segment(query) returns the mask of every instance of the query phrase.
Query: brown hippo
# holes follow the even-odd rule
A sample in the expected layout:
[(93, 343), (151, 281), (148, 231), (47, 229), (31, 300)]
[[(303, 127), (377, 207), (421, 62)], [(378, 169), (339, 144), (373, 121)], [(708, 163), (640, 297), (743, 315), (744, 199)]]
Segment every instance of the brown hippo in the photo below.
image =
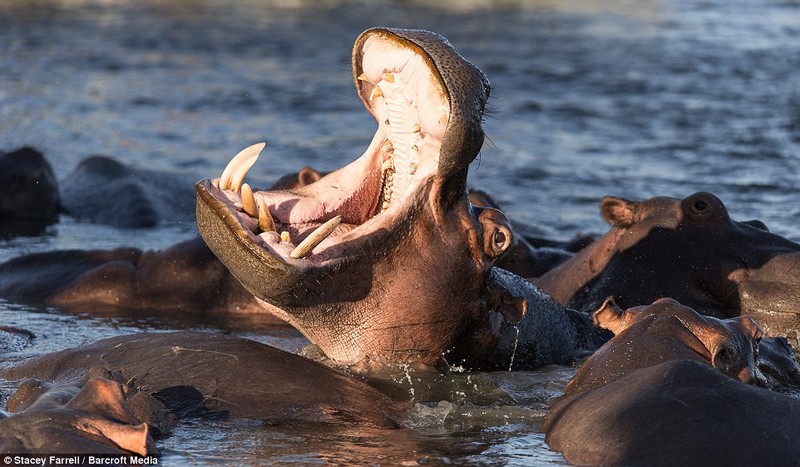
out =
[(30, 254), (12, 259), (0, 265), (0, 297), (17, 302), (55, 306), (63, 309), (86, 311), (115, 310), (176, 310), (209, 313), (265, 313), (268, 306), (261, 303), (242, 287), (210, 251), (198, 236), (160, 251), (143, 251), (137, 248), (123, 247), (112, 250), (64, 250)]
[[(703, 316), (671, 299), (661, 299), (652, 304), (623, 311), (609, 300), (594, 314), (597, 324), (617, 334), (586, 361), (566, 387), (564, 396), (553, 405), (543, 426), (548, 444), (576, 465), (784, 465), (800, 460), (800, 399), (744, 383), (762, 384), (766, 380), (760, 369), (767, 365), (772, 366), (786, 378), (798, 369), (794, 356), (784, 355), (773, 361), (772, 352), (780, 353), (781, 345), (771, 346), (765, 361), (755, 354), (769, 338), (761, 340), (759, 329), (748, 316), (724, 320)], [(780, 367), (791, 359), (787, 368)], [(794, 391), (800, 388), (795, 380)]]
[[(264, 144), (251, 146), (235, 157), (218, 179), (201, 180), (196, 186), (198, 227), (208, 246), (250, 292), (280, 309), (280, 315), (321, 348), (329, 358), (347, 365), (367, 359), (380, 362), (416, 362), (435, 366), (444, 359), (469, 367), (531, 365), (567, 360), (580, 339), (572, 316), (519, 278), (493, 266), (514, 241), (507, 219), (499, 210), (470, 205), (466, 185), (469, 164), (477, 155), (483, 143), (482, 116), (490, 87), (484, 74), (460, 55), (441, 35), (425, 31), (376, 28), (364, 32), (356, 41), (352, 56), (354, 82), (359, 96), (379, 125), (369, 147), (359, 159), (299, 189), (253, 192), (241, 184)], [(528, 334), (521, 328), (546, 331), (542, 335)], [(526, 351), (519, 349), (517, 337), (525, 339)]]
[[(80, 387), (68, 384), (60, 385), (43, 385), (27, 380), (25, 386), (35, 385), (43, 390), (28, 395), (21, 401), (22, 397), (13, 398), (15, 403), (10, 416), (0, 418), (0, 451), (4, 454), (136, 454), (142, 456), (159, 454), (154, 444), (148, 419), (154, 419), (152, 410), (166, 412), (166, 408), (152, 397), (125, 386), (116, 381), (99, 378), (92, 378)], [(147, 412), (146, 420), (140, 417)]]
[(705, 314), (723, 318), (746, 314), (754, 317), (767, 335), (787, 335), (796, 342), (800, 324), (800, 245), (770, 232), (760, 222), (738, 222), (731, 219), (723, 203), (715, 195), (700, 192), (681, 199), (658, 197), (642, 201), (632, 201), (615, 197), (604, 197), (600, 204), (601, 215), (611, 226), (610, 231), (570, 259), (532, 282), (566, 306), (586, 311), (597, 307), (610, 295), (623, 307), (648, 304), (660, 297), (670, 297)]
[(41, 152), (29, 147), (23, 147), (0, 155), (0, 239), (20, 235), (38, 235), (44, 232), (46, 227), (58, 221), (60, 209), (60, 200), (57, 182), (52, 168)]
[[(132, 384), (139, 390), (156, 398), (178, 417), (249, 418), (275, 423), (298, 421), (321, 423), (367, 425), (379, 427), (397, 427), (401, 407), (365, 383), (313, 361), (260, 343), (232, 336), (197, 332), (175, 332), (171, 333), (144, 333), (113, 337), (80, 347), (34, 357), (14, 363), (5, 363), (0, 370), (0, 378), (10, 381), (36, 381), (32, 388), (23, 383), (20, 390), (26, 393), (9, 401), (15, 408), (29, 405), (25, 402), (43, 391), (38, 386), (65, 385), (84, 387), (84, 382), (99, 375)], [(154, 410), (149, 410), (144, 418), (152, 424)]]
[[(193, 311), (205, 313), (268, 313), (273, 307), (258, 300), (245, 290), (210, 251), (201, 238), (197, 237), (158, 251), (143, 251), (137, 248), (123, 247), (112, 250), (63, 250), (24, 255), (0, 264), (0, 297), (16, 302), (59, 307), (63, 309), (84, 311), (105, 310), (154, 310)], [(270, 189), (286, 189), (299, 187), (319, 179), (320, 173), (307, 167), (298, 172), (284, 175)], [(284, 323), (276, 318), (275, 323)]]

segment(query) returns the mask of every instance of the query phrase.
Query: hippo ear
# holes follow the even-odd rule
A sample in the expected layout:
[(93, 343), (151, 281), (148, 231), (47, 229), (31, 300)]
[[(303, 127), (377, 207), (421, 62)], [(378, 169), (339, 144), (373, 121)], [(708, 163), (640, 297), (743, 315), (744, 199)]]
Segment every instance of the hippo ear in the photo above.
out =
[(747, 335), (757, 342), (761, 340), (763, 336), (763, 332), (759, 326), (751, 317), (747, 316), (741, 316), (736, 319), (744, 330)]
[(629, 200), (622, 198), (610, 196), (606, 196), (602, 198), (600, 205), (600, 213), (604, 220), (613, 227), (628, 227), (634, 223), (635, 203)]
[(470, 203), (474, 206), (482, 206), (495, 208), (500, 209), (499, 205), (489, 194), (484, 191), (480, 190), (470, 189), (468, 193)]
[(298, 173), (298, 182), (300, 186), (304, 186), (309, 185), (317, 181), (322, 178), (323, 174), (309, 166), (304, 166)]
[(106, 419), (90, 417), (81, 418), (81, 423), (77, 424), (78, 429), (85, 431), (90, 434), (102, 436), (115, 444), (125, 450), (143, 456), (157, 452), (155, 447), (149, 435), (148, 425), (144, 422), (138, 425), (120, 423)]
[(122, 385), (118, 382), (99, 378), (92, 378), (86, 382), (77, 395), (74, 396), (66, 405), (67, 407), (103, 416), (112, 419), (120, 420), (131, 423), (135, 421), (126, 404), (124, 398)]
[(615, 303), (613, 297), (608, 297), (598, 309), (594, 312), (593, 317), (594, 324), (599, 327), (610, 331), (616, 335), (626, 329), (630, 323), (625, 321), (630, 321), (624, 319), (625, 312)]

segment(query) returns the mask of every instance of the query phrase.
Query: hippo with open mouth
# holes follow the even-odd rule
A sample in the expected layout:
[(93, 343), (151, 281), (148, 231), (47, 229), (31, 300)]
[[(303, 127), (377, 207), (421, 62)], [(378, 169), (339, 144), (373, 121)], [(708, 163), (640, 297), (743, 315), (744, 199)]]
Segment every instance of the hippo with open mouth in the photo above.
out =
[(496, 209), (474, 206), (469, 203), (466, 184), (469, 163), (479, 154), (484, 138), (481, 122), (490, 87), (484, 74), (460, 55), (443, 36), (425, 31), (376, 28), (364, 32), (356, 41), (351, 59), (357, 93), (379, 126), (367, 150), (358, 159), (308, 185), (292, 190), (253, 191), (243, 180), (264, 144), (250, 146), (234, 158), (219, 178), (197, 182), (197, 222), (202, 237), (227, 268), (253, 295), (276, 307), (273, 312), (300, 330), (332, 360), (344, 364), (368, 361), (436, 365), (445, 361), (471, 367), (509, 366), (517, 345), (526, 339), (527, 366), (569, 359), (579, 342), (587, 320), (564, 309), (518, 277), (492, 267), (511, 245), (511, 231), (505, 215)]

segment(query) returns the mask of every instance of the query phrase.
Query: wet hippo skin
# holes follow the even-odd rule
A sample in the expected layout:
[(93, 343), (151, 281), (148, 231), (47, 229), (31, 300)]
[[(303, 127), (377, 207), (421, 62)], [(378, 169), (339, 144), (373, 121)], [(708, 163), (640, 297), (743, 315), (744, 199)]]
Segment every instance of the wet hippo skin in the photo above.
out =
[(724, 204), (714, 195), (700, 192), (681, 199), (658, 197), (642, 201), (631, 201), (615, 197), (605, 197), (600, 204), (601, 215), (612, 226), (609, 232), (565, 262), (532, 282), (566, 306), (582, 310), (595, 310), (606, 297), (612, 296), (621, 307), (649, 304), (659, 297), (671, 297), (701, 313), (723, 318), (741, 315), (753, 316), (768, 336), (787, 336), (795, 343), (800, 326), (798, 315), (800, 308), (800, 245), (770, 232), (759, 222), (738, 222), (731, 219)]
[[(14, 302), (58, 307), (75, 311), (112, 310), (128, 311), (149, 310), (183, 311), (220, 314), (231, 313), (248, 313), (269, 314), (273, 307), (254, 298), (226, 269), (200, 238), (196, 237), (159, 251), (147, 251), (124, 247), (112, 250), (64, 250), (24, 255), (0, 264), (0, 297)], [(319, 178), (319, 173), (310, 168), (304, 168), (300, 172), (283, 175), (273, 188), (289, 189), (297, 187)], [(275, 323), (284, 323), (276, 317)]]
[(83, 311), (104, 310), (169, 310), (205, 313), (268, 313), (268, 307), (258, 301), (238, 283), (209, 250), (200, 238), (195, 238), (159, 251), (144, 251), (134, 248), (120, 248), (113, 250), (65, 250), (31, 254), (12, 259), (0, 265), (0, 297), (17, 302), (55, 306), (66, 309)]
[[(689, 466), (730, 465), (786, 465), (800, 460), (800, 399), (745, 383), (741, 380), (760, 385), (771, 378), (760, 373), (768, 362), (759, 362), (760, 356), (754, 357), (753, 347), (759, 347), (759, 331), (747, 317), (723, 321), (702, 316), (672, 300), (662, 299), (653, 304), (623, 311), (611, 303), (606, 303), (595, 315), (601, 325), (616, 331), (616, 335), (585, 362), (565, 390), (565, 395), (552, 406), (543, 426), (548, 444), (575, 465), (685, 465)], [(794, 357), (783, 354), (777, 361), (767, 354), (766, 359), (787, 376), (798, 365)], [(792, 358), (788, 368), (780, 358)]]
[(217, 418), (247, 418), (279, 423), (295, 421), (342, 424), (365, 424), (382, 427), (397, 427), (401, 411), (400, 407), (367, 384), (308, 359), (256, 342), (231, 336), (207, 333), (178, 332), (174, 333), (136, 334), (105, 339), (85, 346), (35, 357), (12, 364), (6, 363), (0, 371), (0, 377), (14, 382), (31, 378), (48, 383), (82, 386), (88, 375), (105, 372), (116, 375), (120, 380), (132, 383), (142, 392), (153, 395), (180, 416), (213, 416)]
[[(98, 378), (92, 378), (80, 387), (68, 384), (50, 385), (33, 395), (28, 394), (23, 406), (14, 406), (11, 415), (0, 418), (0, 451), (4, 454), (118, 454), (158, 455), (148, 422), (154, 416), (148, 415), (147, 420), (137, 417), (136, 412), (142, 414), (141, 407), (146, 406), (151, 409), (166, 411), (165, 407), (148, 395), (144, 395), (113, 380)], [(27, 381), (27, 386), (31, 386), (32, 381)]]
[[(379, 126), (369, 147), (359, 159), (299, 189), (254, 191), (241, 182), (264, 146), (256, 143), (235, 156), (220, 178), (202, 180), (196, 185), (198, 229), (210, 248), (251, 293), (281, 310), (281, 316), (321, 348), (329, 358), (342, 364), (355, 364), (366, 360), (389, 363), (456, 364), (471, 368), (491, 368), (516, 364), (526, 368), (568, 360), (586, 334), (579, 320), (523, 280), (494, 266), (512, 244), (514, 235), (502, 211), (469, 202), (466, 183), (470, 163), (479, 153), (484, 139), (481, 118), (490, 91), (488, 80), (481, 71), (462, 57), (444, 37), (426, 31), (379, 28), (368, 30), (357, 39), (352, 54), (354, 84), (360, 98)], [(523, 339), (527, 351), (514, 352)]]

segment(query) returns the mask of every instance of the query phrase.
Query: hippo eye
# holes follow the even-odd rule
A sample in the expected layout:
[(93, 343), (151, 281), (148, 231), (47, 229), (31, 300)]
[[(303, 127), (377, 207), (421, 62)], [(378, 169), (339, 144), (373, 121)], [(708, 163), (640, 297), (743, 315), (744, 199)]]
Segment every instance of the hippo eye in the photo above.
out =
[(706, 202), (701, 200), (697, 200), (693, 205), (695, 211), (700, 212), (706, 210), (708, 206)]
[(507, 240), (507, 238), (506, 234), (502, 231), (498, 229), (498, 230), (495, 231), (493, 240), (495, 244), (498, 248), (503, 248)]

